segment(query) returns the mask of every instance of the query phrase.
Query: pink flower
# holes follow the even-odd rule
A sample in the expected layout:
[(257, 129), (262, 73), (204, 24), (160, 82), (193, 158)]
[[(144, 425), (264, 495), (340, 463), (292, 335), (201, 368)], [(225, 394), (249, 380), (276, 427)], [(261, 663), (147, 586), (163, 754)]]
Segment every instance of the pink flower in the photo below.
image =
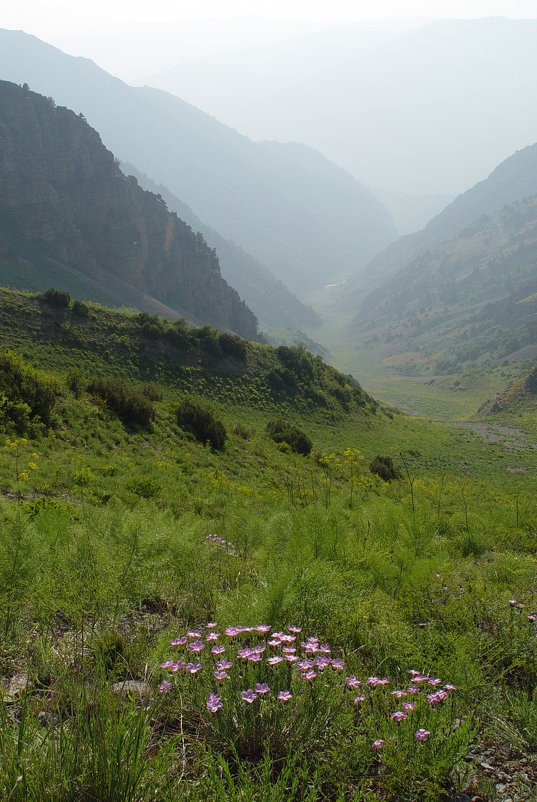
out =
[(302, 678), (310, 682), (317, 677), (317, 676), (316, 672), (311, 669), (301, 674)]
[(189, 645), (189, 651), (194, 653), (198, 653), (202, 651), (205, 647), (204, 643), (199, 640), (198, 640), (191, 642)]
[(392, 714), (391, 713), (391, 718), (395, 720), (398, 724), (401, 720), (408, 718), (408, 714), (402, 711), (397, 711)]
[(262, 695), (266, 694), (270, 692), (270, 688), (267, 683), (257, 683), (256, 685), (256, 689), (255, 689), (257, 694)]
[(296, 653), (296, 648), (292, 646), (282, 647), (282, 652), (285, 654), (292, 654)]
[(292, 697), (292, 693), (287, 690), (283, 690), (278, 693), (278, 700), (285, 702), (289, 701)]
[(509, 603), (511, 606), (515, 606), (519, 603), (518, 602), (516, 599), (511, 599), (510, 598)]
[(315, 658), (314, 663), (315, 667), (320, 671), (322, 671), (326, 668), (331, 665), (331, 659), (325, 656), (321, 655)]
[(206, 636), (206, 641), (209, 642), (218, 640), (220, 636), (220, 634), (216, 632), (208, 632)]
[(343, 669), (345, 665), (344, 661), (341, 658), (331, 659), (331, 667), (337, 670), (343, 670)]
[(258, 652), (252, 651), (248, 656), (248, 658), (247, 658), (249, 662), (257, 663), (262, 661), (262, 656), (263, 655)]
[(217, 622), (210, 622), (205, 626), (209, 629), (213, 629), (217, 627)]
[(247, 691), (242, 691), (241, 694), (242, 699), (249, 704), (252, 704), (257, 698), (257, 694), (252, 691), (252, 689), (248, 689)]
[(194, 663), (188, 663), (185, 667), (185, 671), (186, 669), (187, 673), (194, 674), (201, 670), (202, 666), (201, 663), (197, 662), (192, 662)]
[(345, 682), (346, 686), (354, 689), (359, 687), (358, 686), (362, 683), (353, 675), (346, 677)]
[(271, 631), (269, 630), (272, 628), (268, 625), (258, 625), (255, 627), (255, 631), (260, 634), (266, 634)]
[(408, 693), (405, 691), (399, 690), (395, 690), (391, 692), (391, 696), (392, 695), (398, 699), (405, 697)]
[(165, 693), (169, 692), (172, 688), (172, 683), (166, 680), (163, 680), (159, 687), (159, 692), (161, 693)]
[(242, 628), (240, 627), (228, 626), (225, 631), (226, 636), (230, 637), (234, 637), (239, 634), (242, 630)]
[(354, 699), (354, 704), (356, 705), (364, 701), (365, 701), (366, 697), (364, 694), (363, 694), (356, 696)]
[(280, 638), (281, 641), (287, 643), (294, 643), (296, 640), (296, 636), (284, 634), (282, 632), (282, 634)]
[(214, 677), (218, 680), (216, 681), (222, 681), (229, 678), (229, 674), (226, 671), (222, 670), (221, 671), (217, 670), (213, 672)]
[(217, 693), (211, 693), (208, 697), (206, 704), (207, 710), (212, 713), (216, 713), (222, 706), (221, 696)]
[(415, 733), (415, 736), (416, 740), (421, 741), (426, 741), (430, 735), (429, 731), (423, 728), (419, 728)]
[(161, 663), (160, 666), (163, 669), (169, 668), (174, 665), (174, 661), (170, 659), (165, 662)]
[(197, 629), (196, 630), (192, 630), (187, 632), (187, 637), (189, 638), (193, 638), (197, 639), (201, 638), (201, 631)]
[(409, 702), (403, 702), (402, 705), (403, 710), (406, 711), (410, 711), (414, 710), (414, 704)]
[(211, 650), (211, 654), (216, 656), (221, 654), (225, 652), (225, 646), (223, 645), (214, 645)]
[(434, 678), (430, 677), (427, 680), (428, 684), (433, 687), (441, 684), (442, 680), (438, 678)]
[(457, 690), (457, 687), (453, 684), (445, 684), (444, 686), (444, 690), (449, 691), (453, 691)]
[(219, 670), (226, 670), (232, 667), (233, 663), (230, 661), (224, 658), (223, 660), (217, 662), (215, 667)]
[(427, 695), (427, 701), (433, 706), (437, 705), (446, 699), (448, 695), (446, 691), (442, 690), (439, 690), (434, 693)]
[(306, 659), (304, 659), (297, 663), (297, 668), (301, 670), (301, 671), (305, 671), (311, 668), (313, 668), (314, 663)]
[(281, 645), (281, 641), (278, 639), (274, 639), (269, 640), (268, 643), (269, 646), (277, 648), (278, 647)]
[(268, 664), (272, 666), (274, 666), (278, 664), (279, 663), (283, 662), (283, 657), (279, 656), (275, 655), (277, 656), (269, 657), (267, 660)]
[(244, 648), (240, 648), (237, 652), (237, 658), (245, 660), (248, 660), (251, 654), (252, 654), (252, 650), (251, 649), (247, 647), (242, 647)]
[(179, 660), (171, 665), (170, 670), (172, 673), (176, 673), (181, 669), (185, 667), (185, 664), (183, 660)]
[(372, 744), (372, 750), (377, 751), (382, 748), (382, 745), (386, 742), (382, 739), (376, 739)]
[(530, 622), (534, 622), (537, 620), (537, 616), (535, 614), (531, 614), (527, 616), (527, 620)]
[(318, 651), (321, 653), (326, 654), (330, 654), (331, 649), (329, 645), (327, 644), (320, 644), (319, 648), (318, 646)]
[(292, 626), (288, 626), (288, 628), (289, 632), (295, 635), (300, 633), (302, 631), (301, 627), (296, 627), (298, 626), (290, 625)]
[(176, 638), (171, 641), (171, 645), (174, 646), (182, 646), (186, 644), (187, 642), (187, 636), (181, 636), (183, 637)]
[(288, 662), (292, 663), (298, 661), (298, 656), (294, 654), (286, 654), (284, 658), (286, 662)]
[(407, 673), (411, 676), (414, 677), (421, 676), (421, 672), (413, 669), (409, 669)]

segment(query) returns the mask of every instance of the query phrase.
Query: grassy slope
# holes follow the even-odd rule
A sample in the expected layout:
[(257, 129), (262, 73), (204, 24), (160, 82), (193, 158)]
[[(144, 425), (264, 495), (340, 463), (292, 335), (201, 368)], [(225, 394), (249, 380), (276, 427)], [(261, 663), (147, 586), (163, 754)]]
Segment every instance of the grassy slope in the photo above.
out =
[[(27, 295), (4, 293), (0, 337), (56, 379), (60, 391), (56, 405), (57, 425), (40, 439), (0, 450), (1, 584), (2, 672), (8, 685), (20, 674), (29, 691), (9, 692), (0, 711), (0, 798), (31, 799), (67, 798), (61, 786), (111, 801), (121, 786), (126, 800), (226, 799), (240, 793), (251, 799), (440, 799), (441, 789), (467, 786), (488, 799), (487, 773), (464, 758), (472, 750), (479, 755), (484, 731), (494, 758), (508, 766), (512, 755), (528, 759), (519, 792), (529, 794), (534, 771), (536, 705), (530, 694), (537, 681), (534, 632), (525, 615), (533, 610), (537, 563), (534, 553), (537, 453), (528, 434), (503, 442), (488, 442), (477, 433), (395, 413), (309, 409), (295, 403), (294, 418), (312, 437), (317, 455), (305, 458), (281, 451), (264, 433), (278, 406), (253, 378), (273, 352), (256, 346), (248, 365), (252, 373), (243, 395), (217, 384), (214, 366), (195, 363), (182, 381), (169, 353), (151, 361), (132, 334), (133, 318), (91, 307), (98, 323), (83, 343)], [(367, 700), (361, 711), (335, 704), (335, 672), (319, 675), (310, 691), (293, 679), (294, 702), (282, 719), (258, 718), (257, 708), (239, 704), (234, 718), (215, 718), (205, 710), (206, 693), (215, 690), (211, 671), (204, 669), (198, 680), (176, 677), (177, 687), (164, 699), (158, 692), (170, 638), (210, 619), (227, 624), (268, 622), (281, 629), (292, 623), (330, 643), (346, 659), (346, 673), (361, 677)], [(165, 392), (151, 427), (132, 430), (85, 392), (76, 399), (67, 387), (65, 371), (75, 366), (133, 381), (151, 377)], [(399, 688), (412, 667), (455, 683), (459, 689), (450, 705), (436, 710), (419, 704), (411, 721), (396, 725), (389, 717), (398, 704), (388, 695), (382, 703), (366, 688), (365, 677), (376, 672)], [(173, 411), (181, 388), (202, 385), (207, 395), (213, 395), (230, 434), (224, 452), (213, 452), (177, 428)], [(407, 478), (387, 485), (367, 472), (367, 462), (376, 453), (391, 453), (402, 470), (400, 450), (409, 468), (414, 504)], [(114, 682), (134, 681), (146, 704), (120, 703), (108, 693)], [(251, 672), (221, 690), (227, 709), (234, 693), (256, 682)], [(428, 744), (417, 744), (412, 732), (421, 725), (432, 731)], [(381, 736), (386, 742), (382, 756), (371, 751), (371, 741)], [(285, 732), (292, 757), (279, 750), (279, 731)], [(214, 532), (228, 540), (227, 549), (205, 539)], [(55, 750), (51, 748), (61, 719), (66, 725)], [(261, 752), (276, 761), (264, 768), (258, 762)], [(512, 596), (527, 604), (524, 610), (508, 606)], [(470, 748), (466, 725), (480, 734)], [(23, 732), (9, 711), (25, 716)], [(464, 725), (453, 731), (454, 718)]]

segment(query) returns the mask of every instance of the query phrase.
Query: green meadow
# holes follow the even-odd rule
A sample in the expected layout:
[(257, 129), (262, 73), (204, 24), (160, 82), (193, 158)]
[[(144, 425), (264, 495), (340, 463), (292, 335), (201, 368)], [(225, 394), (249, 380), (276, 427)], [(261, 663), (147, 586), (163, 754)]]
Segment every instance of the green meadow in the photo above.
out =
[[(513, 799), (534, 800), (537, 775), (536, 625), (537, 441), (530, 402), (483, 422), (439, 420), (407, 414), (373, 400), (358, 385), (299, 348), (274, 349), (143, 315), (113, 312), (93, 304), (48, 306), (39, 295), (0, 291), (0, 800), (339, 800), (495, 800), (506, 789)], [(309, 454), (293, 450), (309, 440)]]

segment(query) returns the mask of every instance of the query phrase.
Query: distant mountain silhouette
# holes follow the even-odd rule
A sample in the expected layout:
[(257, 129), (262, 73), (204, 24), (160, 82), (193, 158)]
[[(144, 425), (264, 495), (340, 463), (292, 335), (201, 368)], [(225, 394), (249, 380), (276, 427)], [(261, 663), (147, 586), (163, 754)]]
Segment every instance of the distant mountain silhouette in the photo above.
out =
[(124, 161), (131, 163), (186, 202), (204, 222), (255, 256), (299, 295), (363, 264), (395, 238), (395, 230), (390, 215), (374, 195), (343, 170), (304, 146), (253, 142), (194, 107), (165, 92), (147, 87), (133, 88), (106, 73), (89, 60), (71, 57), (25, 33), (0, 30), (0, 76), (19, 83), (27, 82), (34, 89), (83, 114), (100, 133), (106, 145)]
[(125, 303), (138, 302), (141, 308), (186, 315), (192, 322), (209, 323), (221, 329), (229, 329), (247, 338), (256, 337), (256, 318), (237, 294), (222, 278), (215, 252), (189, 226), (167, 210), (164, 200), (141, 189), (134, 177), (127, 178), (120, 170), (116, 159), (103, 145), (98, 134), (82, 117), (25, 87), (0, 81), (0, 282), (4, 273), (13, 286), (26, 286), (17, 282), (17, 259), (24, 274), (38, 274), (49, 261), (63, 266), (65, 283), (86, 276), (85, 286), (91, 297), (91, 285), (102, 291), (125, 296)]
[(320, 324), (321, 320), (311, 307), (306, 306), (277, 279), (273, 275), (266, 267), (236, 244), (222, 237), (213, 229), (201, 222), (188, 205), (177, 198), (163, 185), (157, 184), (131, 164), (122, 164), (122, 170), (128, 175), (134, 175), (142, 187), (161, 196), (171, 211), (175, 211), (193, 230), (201, 232), (209, 246), (215, 249), (219, 260), (222, 275), (231, 286), (236, 289), (257, 317), (261, 325), (271, 328), (285, 327), (296, 330), (303, 326), (315, 327)]

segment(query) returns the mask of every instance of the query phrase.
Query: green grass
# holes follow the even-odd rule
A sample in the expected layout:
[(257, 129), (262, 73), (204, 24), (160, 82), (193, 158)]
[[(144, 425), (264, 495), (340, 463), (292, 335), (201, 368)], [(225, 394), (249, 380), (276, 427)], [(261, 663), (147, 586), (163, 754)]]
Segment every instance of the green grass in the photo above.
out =
[[(466, 787), (486, 799), (487, 779), (467, 754), (478, 753), (484, 739), (527, 760), (528, 777), (535, 766), (536, 630), (527, 616), (536, 613), (537, 452), (532, 446), (531, 412), (522, 406), (517, 413), (527, 440), (489, 442), (474, 431), (374, 407), (308, 406), (303, 384), (298, 405), (283, 400), (295, 423), (314, 441), (310, 457), (299, 456), (273, 442), (265, 428), (279, 406), (258, 375), (276, 365), (276, 352), (256, 345), (249, 353), (247, 393), (238, 393), (238, 377), (217, 372), (212, 361), (192, 364), (228, 433), (224, 449), (214, 451), (177, 426), (176, 408), (187, 383), (167, 354), (140, 369), (141, 340), (132, 334), (133, 319), (92, 308), (87, 351), (23, 294), (5, 306), (1, 335), (47, 373), (58, 388), (51, 427), (33, 440), (2, 434), (0, 446), (0, 800), (290, 800), (439, 800)], [(208, 646), (200, 654), (201, 670), (194, 675), (160, 666), (170, 660), (193, 660), (170, 641), (217, 621), (220, 644), (227, 626), (267, 624), (285, 633), (290, 624), (303, 628), (298, 640), (316, 635), (345, 666), (323, 670), (310, 682), (293, 666), (236, 660), (237, 648), (261, 642), (250, 632), (225, 647), (234, 667), (218, 686)], [(156, 383), (154, 419), (145, 426), (128, 426), (105, 402), (72, 381), (74, 367), (86, 372), (92, 364), (100, 375), (117, 375), (136, 389), (144, 379)], [(407, 718), (398, 723), (390, 716), (412, 697), (396, 699), (390, 691), (408, 687), (411, 668), (457, 687), (443, 703), (433, 707), (422, 690)], [(368, 471), (369, 463), (377, 453), (392, 456), (402, 478), (388, 484)], [(240, 693), (266, 681), (270, 695), (249, 705)], [(205, 705), (209, 694), (219, 692), (223, 706), (212, 714)], [(366, 682), (369, 676), (388, 677), (390, 686), (373, 688)], [(344, 686), (347, 675), (362, 682), (356, 691)], [(420, 727), (431, 732), (425, 743), (414, 738)], [(276, 698), (284, 688), (293, 694), (288, 704)], [(164, 679), (172, 684), (168, 693), (158, 692)], [(371, 746), (377, 738), (385, 742), (377, 752)]]

